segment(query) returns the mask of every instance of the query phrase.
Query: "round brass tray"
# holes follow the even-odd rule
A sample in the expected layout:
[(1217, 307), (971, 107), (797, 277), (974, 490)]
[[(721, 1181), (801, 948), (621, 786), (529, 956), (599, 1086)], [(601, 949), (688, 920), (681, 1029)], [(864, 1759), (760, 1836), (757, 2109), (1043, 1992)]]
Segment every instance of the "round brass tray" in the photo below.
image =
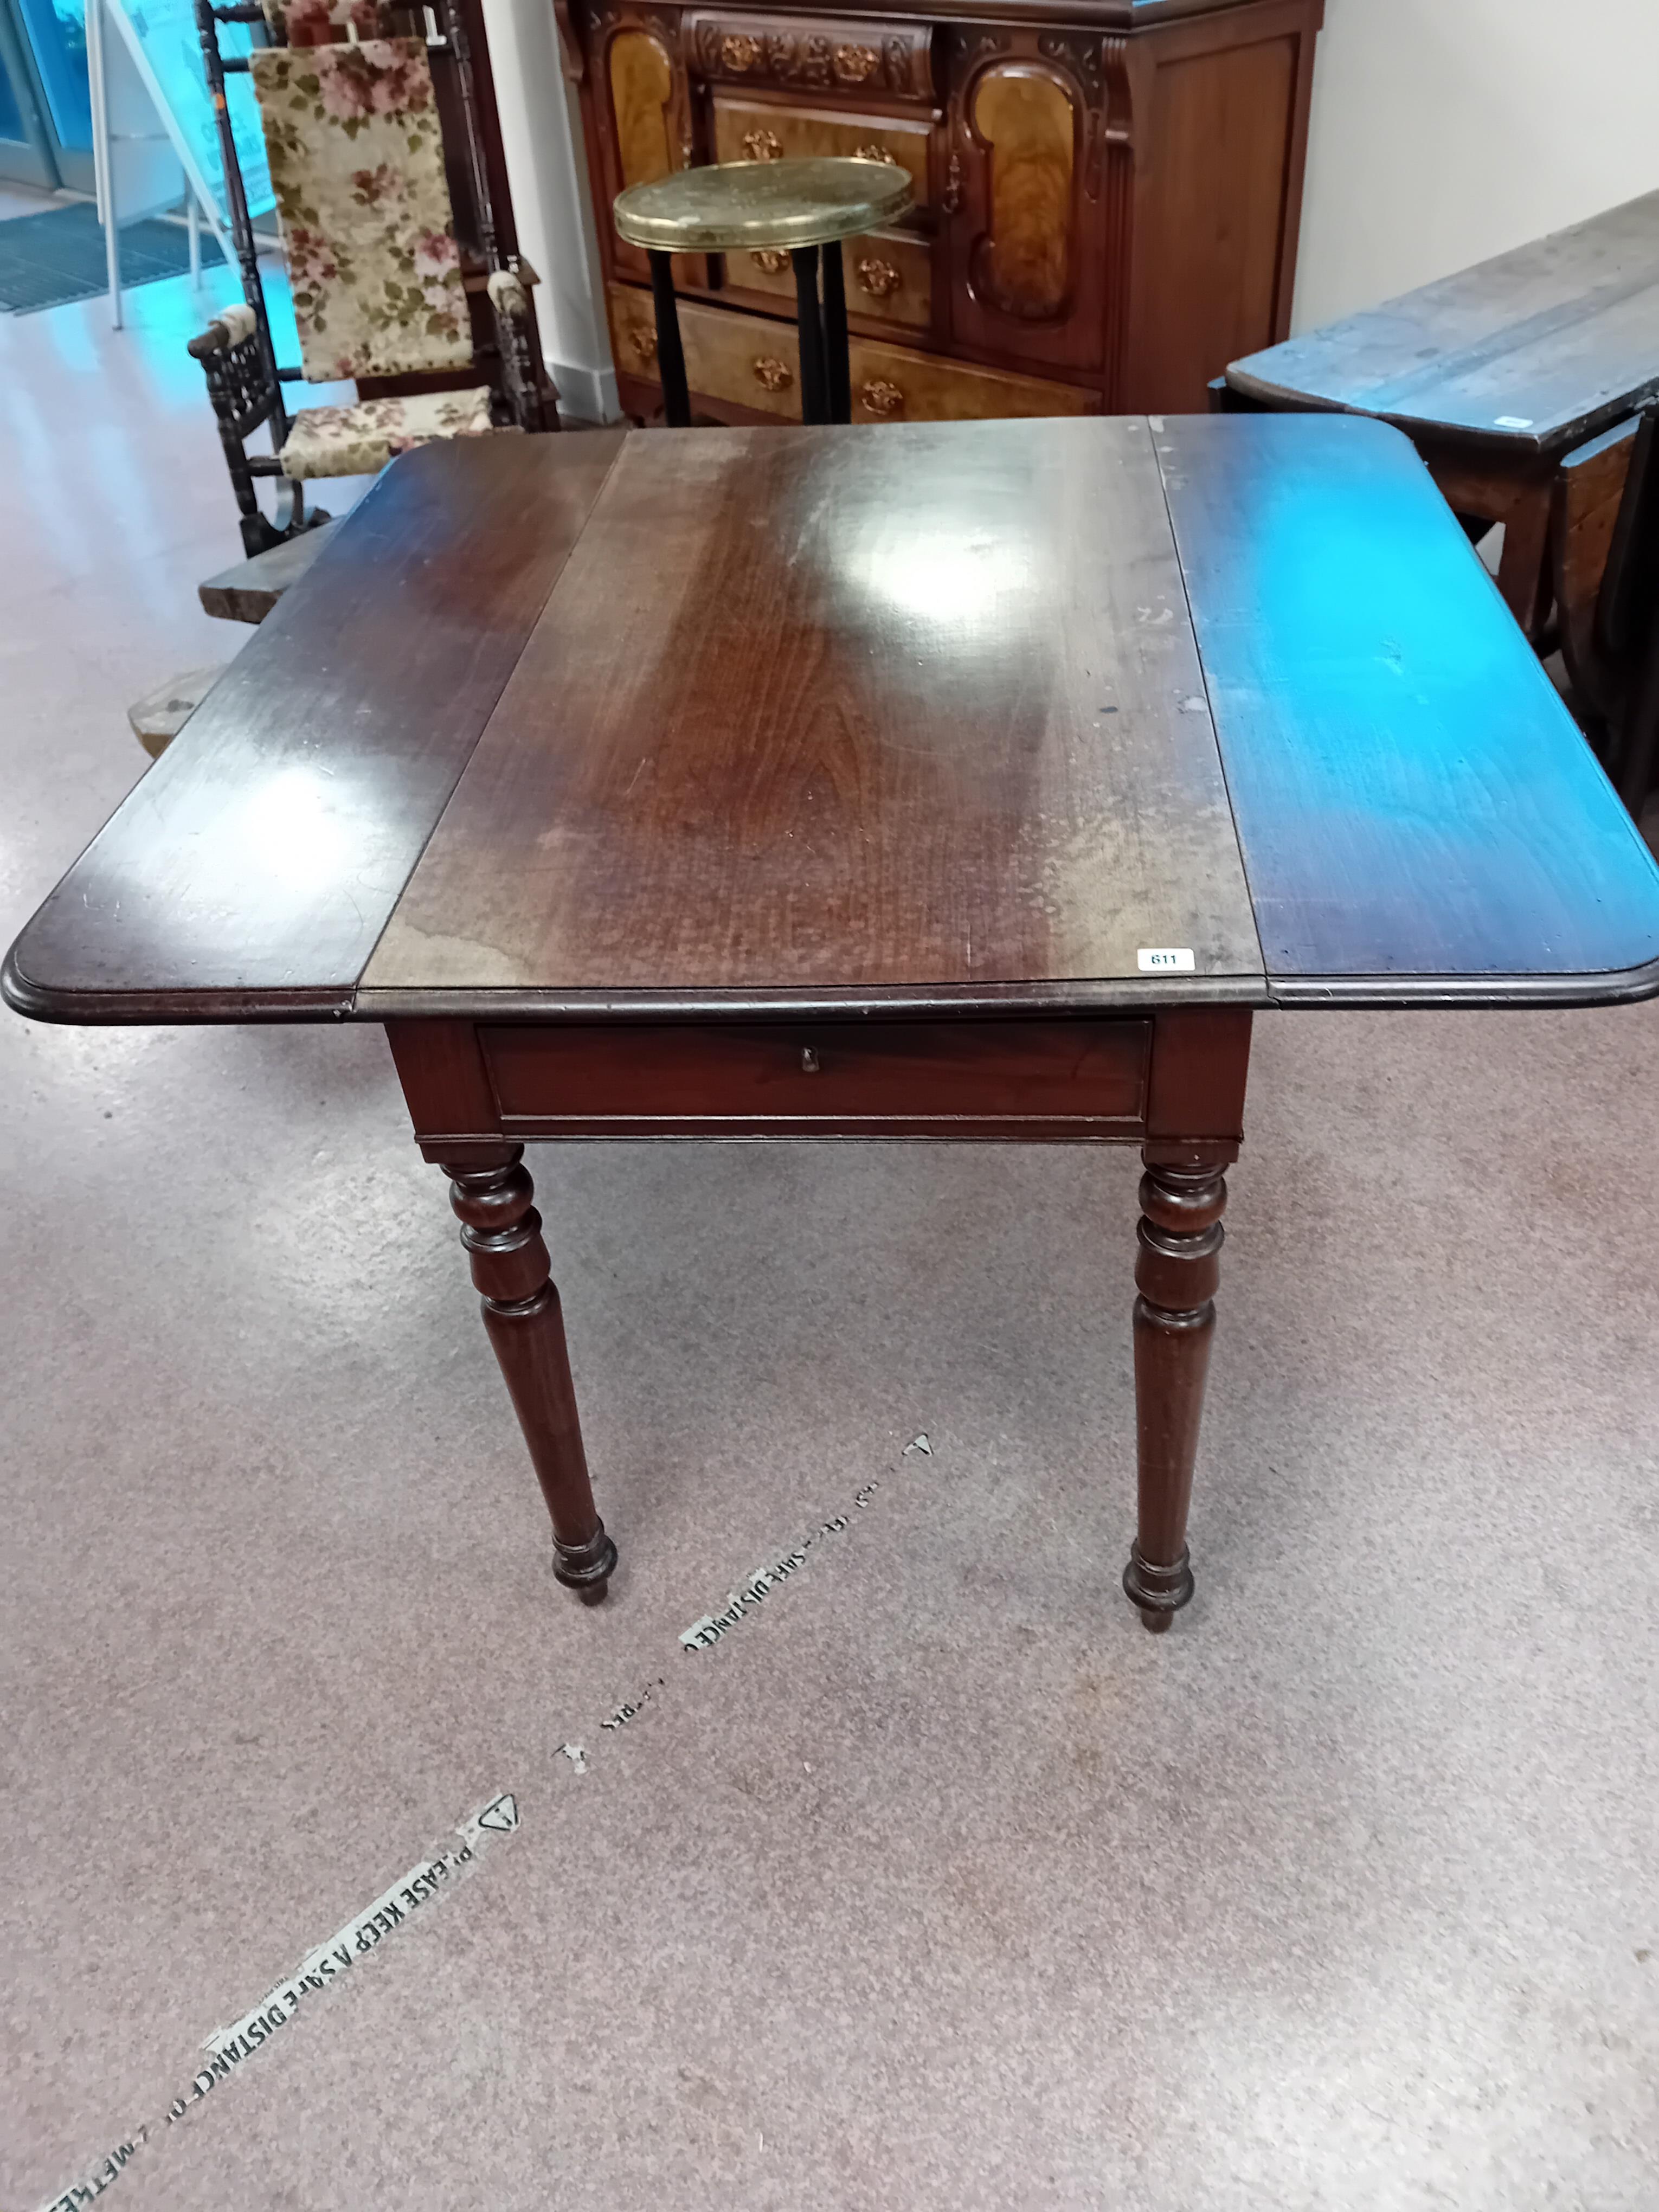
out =
[(626, 189), (615, 201), (614, 216), (618, 234), (635, 246), (663, 252), (730, 252), (765, 248), (798, 249), (836, 240), (889, 222), (908, 205), (913, 188), (908, 171), (889, 161), (855, 158), (821, 157), (706, 165)]

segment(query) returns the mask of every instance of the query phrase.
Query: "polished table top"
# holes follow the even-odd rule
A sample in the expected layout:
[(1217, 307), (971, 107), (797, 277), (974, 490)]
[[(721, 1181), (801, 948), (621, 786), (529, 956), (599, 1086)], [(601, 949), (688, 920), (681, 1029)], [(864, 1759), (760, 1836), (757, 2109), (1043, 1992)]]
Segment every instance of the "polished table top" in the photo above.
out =
[(936, 1008), (1013, 1011), (1158, 1004), (1582, 1003), (1659, 993), (1659, 872), (1407, 441), (1357, 416), (1273, 415), (569, 434), (429, 446), (393, 464), (35, 916), (7, 959), (6, 994), (26, 1012), (70, 1022)]
[(1229, 365), (1227, 382), (1243, 395), (1273, 405), (1317, 404), (1364, 410), (1416, 432), (1443, 430), (1524, 456), (1560, 452), (1627, 415), (1659, 390), (1659, 191), (1468, 269)]

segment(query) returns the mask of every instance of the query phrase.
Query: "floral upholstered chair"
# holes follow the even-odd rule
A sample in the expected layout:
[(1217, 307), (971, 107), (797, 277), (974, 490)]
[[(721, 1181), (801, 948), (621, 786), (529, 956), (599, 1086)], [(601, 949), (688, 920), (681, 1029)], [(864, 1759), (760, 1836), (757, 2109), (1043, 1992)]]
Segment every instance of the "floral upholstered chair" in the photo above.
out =
[[(242, 513), (244, 545), (257, 553), (301, 526), (297, 494), (282, 529), (267, 523), (253, 495), (253, 477), (278, 472), (291, 482), (375, 472), (397, 453), (433, 440), (544, 427), (544, 391), (534, 353), (524, 268), (489, 268), (482, 285), (495, 328), (498, 386), (463, 380), (477, 369), (475, 325), (452, 211), (432, 70), (421, 38), (357, 38), (357, 21), (374, 26), (376, 0), (349, 0), (342, 20), (321, 0), (300, 0), (285, 16), (292, 44), (255, 50), (249, 57), (287, 256), (305, 380), (423, 380), (429, 388), (362, 397), (354, 404), (312, 407), (289, 416), (275, 381), (297, 373), (275, 370), (258, 307), (228, 309), (189, 349), (203, 363)], [(276, 459), (246, 454), (246, 438), (260, 422), (270, 422)]]

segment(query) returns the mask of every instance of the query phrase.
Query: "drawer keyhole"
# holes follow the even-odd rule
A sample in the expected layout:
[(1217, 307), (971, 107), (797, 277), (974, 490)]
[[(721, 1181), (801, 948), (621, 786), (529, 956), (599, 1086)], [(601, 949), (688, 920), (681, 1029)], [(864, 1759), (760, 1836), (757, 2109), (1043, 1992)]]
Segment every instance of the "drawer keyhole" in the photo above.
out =
[(802, 1048), (801, 1058), (802, 1071), (808, 1074), (815, 1074), (820, 1071), (820, 1060), (817, 1051), (814, 1048), (808, 1046)]

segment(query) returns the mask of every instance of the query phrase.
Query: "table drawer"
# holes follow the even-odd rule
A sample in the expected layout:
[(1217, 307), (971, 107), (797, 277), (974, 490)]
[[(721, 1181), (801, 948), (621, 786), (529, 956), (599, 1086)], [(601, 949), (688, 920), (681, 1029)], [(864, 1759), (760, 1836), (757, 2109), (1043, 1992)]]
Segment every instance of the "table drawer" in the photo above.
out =
[(805, 1022), (749, 1024), (576, 1024), (482, 1027), (477, 1032), (506, 1133), (516, 1138), (568, 1135), (848, 1135), (1123, 1140), (1135, 1137), (1143, 1119), (1151, 1024), (1144, 1019)]
[[(801, 416), (799, 338), (795, 325), (680, 300), (678, 314), (690, 392), (798, 423)], [(659, 382), (653, 305), (649, 295), (613, 285), (610, 295), (615, 356), (619, 371)]]
[(799, 334), (794, 325), (710, 308), (689, 307), (683, 302), (679, 310), (690, 389), (799, 422), (801, 417)]
[(930, 195), (928, 155), (933, 127), (927, 121), (799, 106), (763, 100), (744, 100), (716, 93), (713, 100), (714, 158), (717, 162), (829, 156), (875, 159), (902, 167), (910, 174), (915, 204), (926, 205)]
[[(678, 314), (690, 392), (798, 422), (801, 416), (799, 337), (795, 325), (680, 300)], [(623, 372), (659, 382), (653, 307), (650, 295), (615, 285), (610, 294), (617, 365)]]
[[(916, 236), (880, 234), (849, 238), (842, 243), (848, 314), (926, 331), (932, 323), (932, 246)], [(774, 249), (726, 256), (726, 277), (728, 286), (766, 295), (794, 310), (795, 288), (793, 266), (787, 252)]]
[(1099, 410), (1100, 395), (1089, 390), (1043, 379), (1018, 375), (854, 337), (849, 349), (853, 422), (954, 421), (1079, 415)]

